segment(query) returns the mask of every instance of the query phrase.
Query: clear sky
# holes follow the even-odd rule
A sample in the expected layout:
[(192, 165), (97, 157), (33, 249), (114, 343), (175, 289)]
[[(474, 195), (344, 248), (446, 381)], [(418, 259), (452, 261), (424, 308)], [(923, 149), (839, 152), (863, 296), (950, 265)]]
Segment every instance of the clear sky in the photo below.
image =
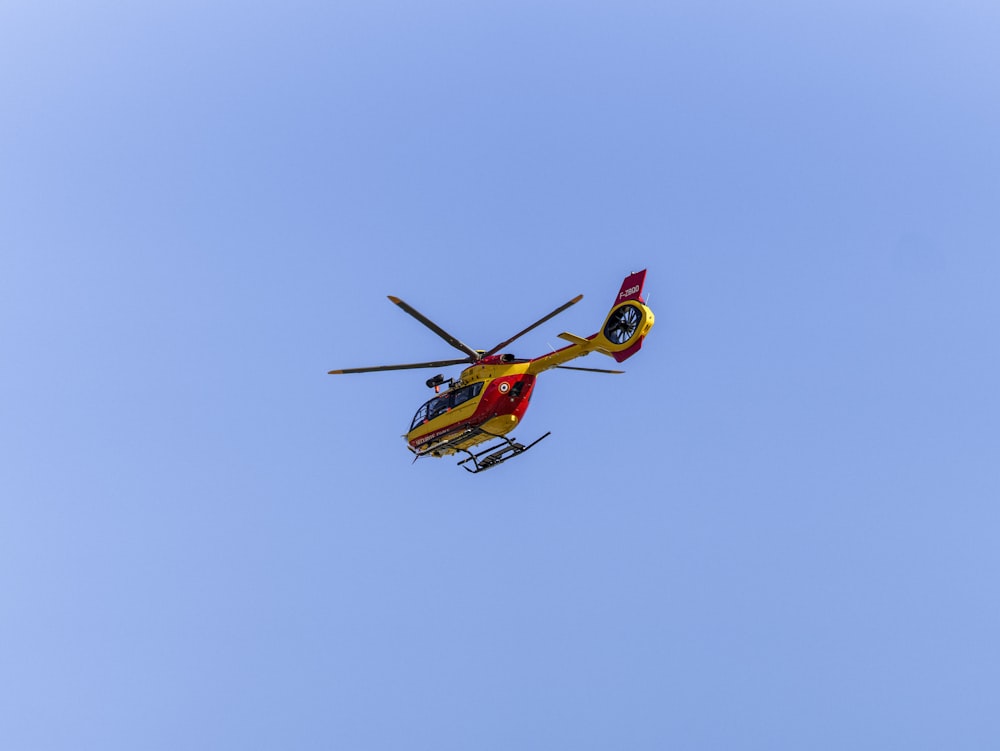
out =
[[(264, 749), (983, 749), (1000, 747), (1000, 350), (1000, 11), (994, 2), (161, 2), (14, 2), (0, 7), (0, 749)], [(579, 292), (585, 300), (511, 347), (522, 357), (548, 352), (559, 332), (594, 333), (626, 274), (644, 267), (657, 324), (623, 377), (554, 371), (542, 375), (518, 439), (553, 433), (525, 456), (475, 477), (446, 460), (413, 463), (401, 439), (434, 371), (328, 377), (328, 369), (451, 357), (458, 353), (384, 299), (396, 294), (474, 347), (489, 348)], [(614, 366), (596, 354), (579, 364)]]

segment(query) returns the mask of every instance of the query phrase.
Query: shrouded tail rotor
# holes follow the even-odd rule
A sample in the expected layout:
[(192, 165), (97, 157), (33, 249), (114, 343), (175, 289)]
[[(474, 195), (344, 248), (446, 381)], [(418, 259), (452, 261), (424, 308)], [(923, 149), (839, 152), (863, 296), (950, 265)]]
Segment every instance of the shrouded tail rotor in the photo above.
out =
[(603, 332), (605, 337), (611, 342), (618, 345), (625, 344), (634, 336), (642, 319), (642, 312), (636, 305), (628, 304), (620, 307), (610, 315)]

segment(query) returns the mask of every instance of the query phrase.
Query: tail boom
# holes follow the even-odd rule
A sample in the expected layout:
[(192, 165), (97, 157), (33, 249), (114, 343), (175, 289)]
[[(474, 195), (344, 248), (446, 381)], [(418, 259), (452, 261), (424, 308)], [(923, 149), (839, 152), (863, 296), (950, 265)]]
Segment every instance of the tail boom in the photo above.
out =
[(593, 352), (597, 352), (612, 357), (620, 363), (638, 352), (644, 338), (652, 327), (655, 319), (653, 314), (641, 297), (646, 271), (642, 270), (625, 277), (615, 303), (608, 315), (601, 330), (585, 338), (566, 332), (561, 333), (559, 337), (570, 342), (569, 346), (531, 360), (527, 372), (536, 374)]

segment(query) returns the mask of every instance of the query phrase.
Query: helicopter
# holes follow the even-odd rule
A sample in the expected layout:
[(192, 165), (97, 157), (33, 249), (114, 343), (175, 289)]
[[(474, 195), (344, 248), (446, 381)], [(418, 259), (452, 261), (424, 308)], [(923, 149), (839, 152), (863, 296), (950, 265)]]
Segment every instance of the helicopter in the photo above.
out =
[[(538, 373), (554, 368), (618, 375), (625, 371), (564, 365), (569, 361), (596, 352), (609, 356), (620, 363), (637, 353), (654, 323), (654, 316), (642, 296), (646, 269), (625, 278), (601, 329), (587, 338), (564, 332), (557, 336), (570, 344), (560, 349), (534, 358), (519, 358), (502, 350), (519, 338), (580, 301), (584, 295), (578, 295), (508, 339), (487, 350), (473, 349), (449, 333), (398, 297), (388, 296), (389, 300), (465, 355), (460, 358), (414, 363), (331, 370), (327, 374), (350, 374), (466, 365), (457, 379), (438, 374), (427, 380), (425, 384), (437, 394), (418, 409), (404, 438), (414, 458), (451, 456), (461, 452), (468, 455), (457, 464), (473, 474), (494, 467), (525, 452), (550, 435), (549, 431), (526, 446), (507, 436), (520, 422), (529, 404)], [(496, 441), (485, 447), (480, 444)]]

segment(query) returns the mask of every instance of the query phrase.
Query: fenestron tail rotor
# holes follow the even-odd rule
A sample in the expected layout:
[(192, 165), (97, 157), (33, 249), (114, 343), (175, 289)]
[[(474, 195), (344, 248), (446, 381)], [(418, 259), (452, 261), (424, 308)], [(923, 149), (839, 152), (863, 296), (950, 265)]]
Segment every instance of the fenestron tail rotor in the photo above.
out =
[(616, 310), (610, 318), (605, 328), (604, 333), (608, 340), (616, 344), (623, 344), (631, 338), (637, 329), (641, 319), (641, 315), (638, 308), (633, 305), (624, 305)]

